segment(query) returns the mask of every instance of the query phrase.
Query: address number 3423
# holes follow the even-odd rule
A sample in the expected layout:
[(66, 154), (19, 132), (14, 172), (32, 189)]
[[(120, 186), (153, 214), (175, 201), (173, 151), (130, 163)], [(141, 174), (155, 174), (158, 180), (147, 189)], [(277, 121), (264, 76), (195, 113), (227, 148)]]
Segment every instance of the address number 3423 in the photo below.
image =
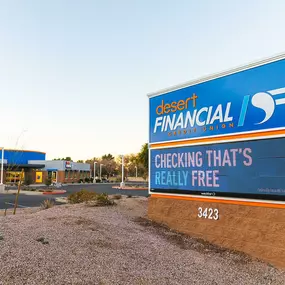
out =
[(219, 218), (219, 213), (218, 209), (207, 208), (203, 209), (204, 208), (200, 207), (198, 209), (198, 217), (200, 218), (211, 219), (218, 220)]

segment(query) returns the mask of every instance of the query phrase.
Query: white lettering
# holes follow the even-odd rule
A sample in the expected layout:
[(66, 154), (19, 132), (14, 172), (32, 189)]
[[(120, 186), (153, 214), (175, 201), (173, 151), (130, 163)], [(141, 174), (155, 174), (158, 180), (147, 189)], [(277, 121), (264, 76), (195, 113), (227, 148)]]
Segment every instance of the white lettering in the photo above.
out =
[(229, 122), (233, 120), (233, 117), (229, 117), (230, 107), (231, 109), (231, 103), (227, 103), (226, 109), (225, 113), (224, 122)]
[(157, 129), (157, 127), (161, 126), (163, 124), (161, 123), (162, 117), (157, 117), (156, 120), (154, 129), (154, 133), (156, 133)]
[(222, 105), (220, 104), (219, 104), (210, 122), (211, 125), (212, 123), (213, 125), (214, 121), (219, 120), (220, 123), (224, 122), (223, 121), (222, 109)]
[(187, 111), (184, 124), (184, 128), (187, 128), (189, 123), (190, 127), (193, 127), (195, 123), (195, 120), (197, 111), (196, 108), (193, 112), (192, 117), (191, 116), (191, 112), (189, 111)]
[(196, 124), (199, 126), (204, 126), (205, 124), (205, 119), (204, 121), (200, 121), (200, 116), (203, 112), (207, 112), (208, 110), (208, 108), (206, 107), (204, 107), (200, 109), (197, 114), (196, 120)]

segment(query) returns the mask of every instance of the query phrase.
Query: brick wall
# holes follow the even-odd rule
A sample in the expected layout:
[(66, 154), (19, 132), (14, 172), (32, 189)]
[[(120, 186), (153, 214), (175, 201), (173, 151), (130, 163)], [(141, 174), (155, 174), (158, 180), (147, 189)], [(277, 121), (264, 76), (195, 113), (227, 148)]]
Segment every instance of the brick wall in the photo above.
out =
[[(65, 171), (59, 171), (57, 172), (58, 178), (58, 180), (57, 181), (61, 183), (73, 183), (71, 182), (77, 183), (80, 178), (81, 180), (81, 176), (79, 171), (77, 171), (74, 175), (73, 174), (71, 178), (69, 174), (69, 177), (67, 178), (65, 178)], [(87, 172), (87, 176), (89, 179), (90, 175), (89, 172)], [(84, 177), (86, 177), (85, 175)]]
[[(228, 248), (244, 252), (268, 262), (279, 267), (285, 268), (285, 209), (240, 205), (206, 202), (151, 197), (149, 200), (148, 217), (157, 222), (161, 222), (176, 230), (187, 234), (191, 236), (202, 238), (215, 244)], [(218, 209), (219, 213), (219, 220), (200, 218), (198, 216), (198, 210), (199, 206), (203, 209), (207, 208)]]

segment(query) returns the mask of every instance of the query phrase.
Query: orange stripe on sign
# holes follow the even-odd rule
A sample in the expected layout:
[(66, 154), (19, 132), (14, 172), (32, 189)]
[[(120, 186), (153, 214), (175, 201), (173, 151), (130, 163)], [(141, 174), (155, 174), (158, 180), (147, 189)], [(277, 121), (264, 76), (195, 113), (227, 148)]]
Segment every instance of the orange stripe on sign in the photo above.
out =
[(268, 202), (258, 202), (250, 201), (230, 200), (220, 199), (201, 197), (189, 197), (181, 196), (169, 195), (151, 194), (151, 197), (156, 198), (174, 199), (179, 200), (184, 200), (195, 201), (217, 203), (230, 204), (239, 205), (252, 206), (259, 207), (276, 208), (285, 209), (285, 204), (277, 204)]
[(274, 130), (272, 131), (267, 131), (255, 133), (243, 134), (230, 135), (217, 137), (200, 138), (196, 139), (195, 138), (187, 140), (181, 141), (177, 141), (162, 143), (154, 144), (150, 144), (150, 147), (156, 148), (163, 147), (181, 145), (189, 145), (192, 143), (198, 144), (197, 143), (215, 142), (231, 140), (244, 139), (272, 136), (278, 136), (284, 134), (285, 136), (285, 130)]

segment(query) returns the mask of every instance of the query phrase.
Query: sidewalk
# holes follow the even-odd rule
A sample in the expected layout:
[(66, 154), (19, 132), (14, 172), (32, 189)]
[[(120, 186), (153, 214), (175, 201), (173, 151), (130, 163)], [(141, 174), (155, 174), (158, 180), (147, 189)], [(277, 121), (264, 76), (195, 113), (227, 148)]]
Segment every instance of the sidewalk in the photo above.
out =
[[(43, 192), (29, 191), (22, 190), (21, 189), (20, 194), (25, 195), (43, 195)], [(14, 194), (15, 194), (19, 191), (18, 190), (14, 190), (15, 189), (11, 190), (6, 190), (3, 192), (0, 193), (3, 194), (8, 194), (6, 195), (11, 194), (9, 195)]]
[(119, 186), (115, 186), (111, 187), (114, 189), (127, 190), (143, 190), (141, 191), (145, 190), (148, 190), (148, 187), (133, 187), (124, 185), (126, 186), (123, 187)]
[[(42, 192), (34, 191), (20, 190), (20, 194), (25, 195), (52, 195), (65, 194), (66, 192), (66, 190), (53, 190), (51, 193), (50, 191)], [(15, 189), (11, 189), (13, 190), (6, 190), (3, 192), (0, 193), (2, 194), (15, 194), (19, 191)]]

